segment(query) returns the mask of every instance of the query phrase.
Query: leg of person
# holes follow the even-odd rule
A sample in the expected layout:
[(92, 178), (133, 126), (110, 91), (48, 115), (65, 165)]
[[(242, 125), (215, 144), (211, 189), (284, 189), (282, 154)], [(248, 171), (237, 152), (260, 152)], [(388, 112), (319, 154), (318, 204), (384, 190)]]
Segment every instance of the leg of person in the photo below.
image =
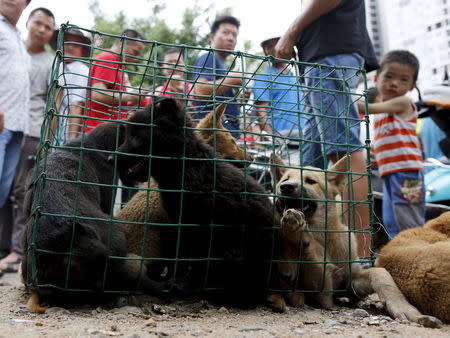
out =
[[(343, 198), (351, 201), (362, 202), (364, 203), (351, 204), (351, 211), (347, 213), (349, 227), (358, 229), (364, 231), (356, 233), (356, 237), (358, 244), (358, 253), (360, 257), (369, 257), (371, 252), (371, 236), (369, 227), (370, 225), (368, 193), (368, 186), (369, 182), (368, 177), (363, 174), (367, 173), (367, 167), (365, 153), (364, 151), (355, 151), (350, 154), (350, 172), (352, 173), (348, 189), (345, 189)], [(368, 201), (365, 204), (364, 201)]]
[[(318, 127), (320, 111), (316, 109), (312, 102), (317, 102), (317, 91), (310, 89), (307, 95), (307, 101), (306, 105), (308, 113), (305, 117), (304, 131), (303, 136), (305, 141), (303, 142), (299, 156), (299, 164), (302, 166), (311, 166), (324, 169), (325, 163), (321, 144), (321, 140)], [(317, 69), (308, 66), (304, 72), (309, 75), (306, 78), (306, 85), (308, 89), (315, 86), (314, 78), (318, 76)]]
[[(5, 148), (2, 173), (0, 180), (0, 204), (3, 205), (8, 197), (12, 184), (16, 167), (19, 160), (21, 149), (21, 144), (23, 133), (21, 132), (13, 132), (9, 131), (11, 134), (10, 139)], [(14, 271), (21, 259), (21, 255), (15, 252), (11, 252), (0, 261), (0, 270), (7, 272), (11, 270)]]
[(391, 184), (395, 183), (395, 179), (394, 174), (388, 174), (383, 176), (383, 198), (382, 205), (383, 223), (387, 232), (389, 239), (392, 239), (399, 232), (399, 228), (395, 218), (393, 205), (394, 197), (394, 188)]
[(425, 218), (424, 181), (423, 172), (415, 170), (416, 171), (408, 171), (395, 173), (396, 181), (393, 204), (393, 211), (396, 222), (400, 231), (411, 228), (424, 226)]
[[(11, 207), (10, 203), (6, 203), (9, 192), (4, 192), (0, 191), (0, 196), (6, 195), (5, 202), (1, 204), (0, 209), (0, 259), (8, 255), (10, 251), (11, 245), (11, 232), (12, 226)], [(5, 155), (6, 148), (13, 134), (8, 129), (4, 129), (3, 132), (0, 132), (0, 181), (1, 181), (4, 163)]]
[(12, 208), (11, 204), (9, 200), (7, 200), (4, 206), (0, 208), (0, 260), (6, 256), (10, 253), (11, 247), (11, 236), (13, 215), (12, 214)]
[(37, 148), (39, 144), (39, 138), (29, 136), (25, 136), (20, 156), (19, 162), (17, 166), (12, 192), (13, 207), (14, 213), (14, 218), (12, 230), (11, 245), (11, 251), (23, 255), (22, 242), (22, 235), (26, 222), (26, 218), (24, 214), (23, 208), (25, 193), (25, 184), (29, 172), (34, 166), (36, 159)]
[[(367, 170), (368, 162), (366, 158), (363, 145), (360, 139), (360, 119), (351, 93), (358, 83), (359, 75), (355, 69), (337, 69), (332, 66), (362, 67), (364, 59), (359, 55), (354, 53), (329, 56), (315, 61), (331, 67), (320, 66), (317, 76), (314, 77), (313, 87), (317, 88), (316, 94), (311, 96), (312, 106), (319, 110), (320, 114), (315, 115), (319, 120), (318, 128), (324, 153), (327, 157), (328, 161), (335, 162), (343, 156), (348, 156), (350, 161), (350, 174), (349, 187), (345, 190), (343, 199), (356, 202), (347, 207), (346, 222), (349, 227), (360, 230), (369, 228), (369, 211)], [(360, 256), (366, 257), (370, 256), (370, 234), (368, 230), (356, 233)]]

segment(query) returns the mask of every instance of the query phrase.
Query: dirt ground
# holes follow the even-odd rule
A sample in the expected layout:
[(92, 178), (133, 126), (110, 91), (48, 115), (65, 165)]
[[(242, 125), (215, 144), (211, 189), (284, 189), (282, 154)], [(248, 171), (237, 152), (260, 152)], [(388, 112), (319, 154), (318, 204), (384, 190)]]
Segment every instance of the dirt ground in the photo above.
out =
[(438, 329), (425, 328), (415, 323), (394, 321), (381, 310), (381, 304), (374, 299), (365, 301), (362, 309), (342, 307), (337, 311), (326, 311), (309, 307), (305, 309), (293, 309), (283, 314), (277, 314), (264, 307), (248, 310), (212, 306), (207, 301), (180, 302), (167, 304), (159, 299), (141, 296), (118, 297), (113, 306), (93, 308), (88, 306), (72, 308), (50, 308), (44, 315), (30, 314), (25, 307), (27, 296), (25, 289), (19, 283), (16, 274), (5, 274), (0, 280), (0, 337), (28, 336), (33, 337), (104, 337), (119, 336), (136, 338), (153, 336), (168, 337), (292, 337), (300, 336), (309, 337), (331, 336), (342, 337), (450, 337), (450, 324)]

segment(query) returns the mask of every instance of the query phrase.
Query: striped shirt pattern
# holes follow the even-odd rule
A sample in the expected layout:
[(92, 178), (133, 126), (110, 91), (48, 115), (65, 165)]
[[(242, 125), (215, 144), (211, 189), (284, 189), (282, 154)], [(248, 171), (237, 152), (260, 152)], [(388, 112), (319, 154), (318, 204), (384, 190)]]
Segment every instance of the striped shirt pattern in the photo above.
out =
[(374, 125), (374, 145), (375, 155), (379, 170), (381, 176), (395, 172), (415, 170), (419, 170), (423, 169), (423, 162), (422, 152), (419, 139), (416, 133), (417, 115), (417, 110), (414, 105), (414, 113), (405, 119), (403, 119), (395, 114), (380, 114), (375, 116)]

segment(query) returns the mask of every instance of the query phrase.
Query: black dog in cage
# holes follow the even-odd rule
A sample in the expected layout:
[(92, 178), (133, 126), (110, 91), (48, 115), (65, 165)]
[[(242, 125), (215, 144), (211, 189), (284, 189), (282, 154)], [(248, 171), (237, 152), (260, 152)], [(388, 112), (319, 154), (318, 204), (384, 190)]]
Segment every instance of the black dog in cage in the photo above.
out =
[(189, 120), (173, 99), (164, 98), (131, 116), (125, 128), (124, 142), (119, 149), (118, 168), (123, 182), (144, 182), (153, 177), (158, 183), (163, 204), (174, 230), (174, 237), (161, 245), (170, 247), (171, 257), (167, 257), (170, 275), (181, 294), (202, 293), (210, 291), (220, 300), (224, 300), (235, 304), (250, 305), (262, 301), (269, 282), (272, 265), (271, 259), (274, 248), (274, 238), (279, 221), (279, 217), (265, 191), (253, 178), (234, 166), (222, 160), (214, 159), (212, 148), (196, 136)]
[[(26, 285), (34, 291), (29, 307), (37, 312), (44, 311), (39, 306), (39, 296), (59, 294), (58, 290), (66, 293), (59, 300), (63, 303), (71, 299), (68, 291), (86, 291), (85, 294), (111, 290), (135, 290), (139, 287), (144, 290), (154, 292), (164, 288), (161, 284), (153, 282), (135, 266), (138, 262), (121, 259), (127, 255), (126, 240), (121, 224), (115, 223), (111, 216), (114, 203), (114, 186), (115, 180), (114, 165), (108, 162), (108, 158), (121, 142), (122, 126), (112, 123), (104, 123), (93, 130), (82, 139), (78, 138), (65, 144), (63, 148), (54, 150), (45, 158), (41, 160), (37, 171), (31, 169), (27, 187), (25, 209), (29, 216), (24, 235), (24, 260), (22, 266), (22, 275)], [(73, 293), (77, 299), (81, 293)]]

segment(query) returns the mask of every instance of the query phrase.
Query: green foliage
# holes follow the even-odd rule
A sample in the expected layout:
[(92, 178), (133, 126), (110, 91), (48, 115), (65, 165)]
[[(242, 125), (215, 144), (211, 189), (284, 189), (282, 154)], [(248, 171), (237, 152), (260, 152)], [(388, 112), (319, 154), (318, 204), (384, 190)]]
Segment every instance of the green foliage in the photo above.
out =
[[(123, 30), (127, 28), (131, 28), (140, 32), (148, 41), (156, 41), (164, 44), (193, 46), (198, 47), (209, 47), (209, 38), (208, 34), (210, 25), (216, 16), (221, 15), (232, 15), (232, 8), (228, 7), (215, 12), (214, 5), (200, 5), (198, 1), (191, 7), (186, 7), (183, 12), (180, 25), (176, 27), (170, 27), (165, 20), (167, 16), (166, 5), (162, 2), (158, 0), (147, 0), (151, 5), (151, 9), (149, 13), (146, 17), (134, 18), (128, 18), (123, 11), (118, 12), (114, 17), (110, 18), (102, 11), (97, 0), (90, 0), (90, 9), (94, 16), (94, 24), (92, 29), (97, 32), (116, 35), (120, 35)], [(132, 74), (145, 72), (143, 67), (132, 67), (128, 66), (127, 70), (132, 72), (128, 75), (132, 84), (138, 86), (150, 87), (153, 82), (152, 78), (155, 79), (155, 86), (161, 85), (162, 79), (162, 73), (158, 72), (158, 77), (146, 76), (143, 84), (142, 77), (138, 77)], [(156, 50), (151, 50), (147, 47), (143, 57), (151, 62), (155, 60), (161, 60), (163, 54), (166, 49), (171, 48), (171, 46), (161, 45)], [(185, 61), (187, 65), (192, 64), (198, 56), (198, 52), (190, 48), (185, 54)], [(101, 48), (110, 48), (114, 42), (114, 37), (103, 35), (101, 37)], [(247, 52), (251, 47), (251, 42), (247, 39), (244, 43), (244, 48)], [(101, 52), (98, 49), (94, 54)]]

